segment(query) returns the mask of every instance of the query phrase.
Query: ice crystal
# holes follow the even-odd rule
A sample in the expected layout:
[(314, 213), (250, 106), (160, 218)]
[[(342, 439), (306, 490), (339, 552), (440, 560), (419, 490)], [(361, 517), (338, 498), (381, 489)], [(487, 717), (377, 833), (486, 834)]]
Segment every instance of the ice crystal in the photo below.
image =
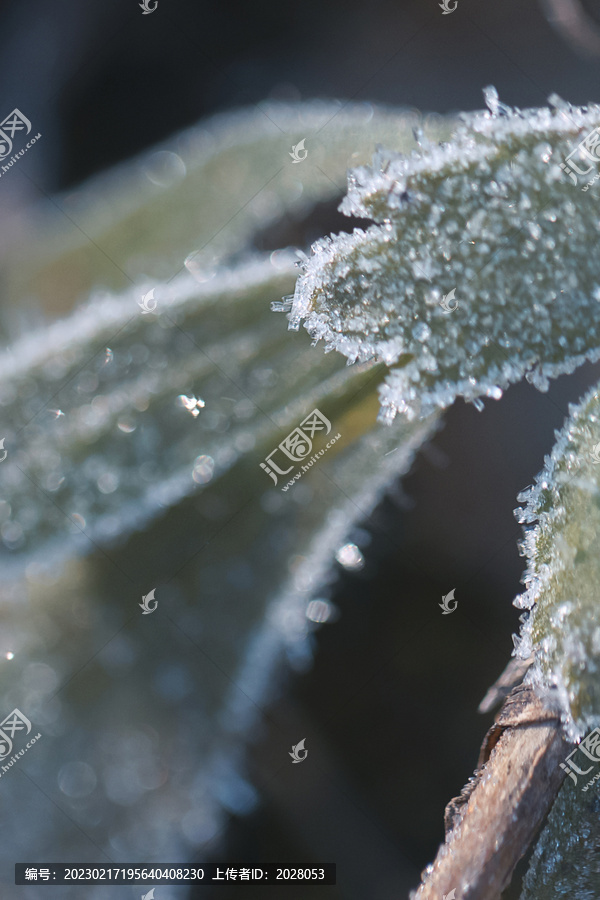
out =
[(360, 166), (349, 174), (347, 195), (340, 208), (348, 215), (370, 218), (375, 225), (317, 241), (296, 287), (289, 325), (296, 330), (302, 321), (315, 340), (324, 340), (326, 350), (338, 350), (352, 362), (375, 358), (393, 367), (380, 390), (381, 418), (389, 422), (399, 411), (411, 419), (449, 405), (456, 398), (498, 397), (505, 386), (526, 376), (539, 390), (547, 390), (548, 378), (572, 370), (584, 360), (600, 357), (600, 258), (593, 248), (600, 234), (600, 220), (594, 199), (561, 168), (566, 158), (600, 122), (600, 106), (575, 109), (553, 99), (554, 107), (514, 112), (499, 102), (494, 89), (486, 89), (487, 111), (464, 115), (449, 143), (419, 147), (409, 156), (379, 149), (371, 166)]
[(598, 864), (598, 848), (600, 841), (600, 798), (595, 786), (586, 794), (580, 788), (586, 779), (579, 779), (579, 786), (574, 785), (571, 779), (566, 778), (532, 856), (529, 868), (524, 880), (521, 900), (555, 900), (559, 898), (582, 900), (596, 900), (600, 893), (600, 870)]
[(600, 725), (600, 608), (598, 604), (598, 585), (600, 581), (600, 458), (598, 454), (600, 435), (600, 386), (596, 386), (575, 406), (570, 406), (570, 417), (557, 435), (556, 443), (533, 487), (519, 495), (525, 506), (516, 511), (519, 521), (529, 526), (521, 550), (529, 560), (524, 580), (526, 591), (516, 599), (515, 605), (529, 610), (517, 647), (518, 654), (525, 657), (534, 652), (535, 661), (529, 677), (541, 690), (550, 689), (560, 704), (569, 736), (573, 739), (583, 736), (589, 729)]

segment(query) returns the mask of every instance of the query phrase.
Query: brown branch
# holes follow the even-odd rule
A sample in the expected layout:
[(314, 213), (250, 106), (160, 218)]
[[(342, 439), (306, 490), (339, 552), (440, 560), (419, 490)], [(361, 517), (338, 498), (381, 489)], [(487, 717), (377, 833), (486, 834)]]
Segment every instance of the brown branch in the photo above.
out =
[(557, 714), (549, 709), (529, 686), (520, 685), (510, 693), (497, 719), (484, 740), (478, 768), (460, 796), (449, 804), (446, 811), (446, 838), (429, 873), (424, 873), (424, 879), (412, 900), (440, 900), (447, 893), (459, 900), (497, 900), (510, 881), (516, 864), (529, 848), (564, 779), (564, 772), (560, 767), (571, 746), (565, 740)]
[(531, 656), (526, 659), (515, 657), (511, 659), (500, 676), (489, 689), (479, 705), (478, 710), (481, 713), (486, 713), (491, 711), (500, 705), (514, 688), (522, 682), (525, 675), (530, 667), (533, 663), (535, 657)]

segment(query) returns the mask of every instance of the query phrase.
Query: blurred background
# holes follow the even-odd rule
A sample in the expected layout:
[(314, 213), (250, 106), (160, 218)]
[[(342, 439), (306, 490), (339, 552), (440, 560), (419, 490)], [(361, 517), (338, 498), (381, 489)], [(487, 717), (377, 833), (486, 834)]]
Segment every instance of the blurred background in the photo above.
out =
[[(308, 867), (337, 862), (337, 887), (277, 889), (287, 896), (377, 900), (405, 896), (443, 839), (443, 807), (459, 792), (476, 765), (479, 746), (493, 718), (477, 714), (477, 704), (508, 661), (519, 616), (511, 601), (521, 589), (520, 528), (513, 517), (517, 493), (533, 481), (572, 402), (600, 377), (600, 367), (586, 366), (572, 376), (559, 378), (545, 395), (524, 384), (510, 388), (499, 402), (488, 401), (482, 414), (459, 401), (444, 417), (443, 427), (419, 454), (410, 474), (390, 490), (370, 521), (361, 523), (354, 537), (365, 564), (352, 570), (338, 564), (329, 599), (337, 613), (313, 635), (314, 662), (303, 672), (282, 671), (272, 715), (299, 739), (310, 734), (309, 754), (319, 755), (319, 770), (289, 765), (277, 779), (270, 776), (271, 732), (267, 721), (249, 742), (247, 767), (259, 800), (253, 813), (229, 816), (226, 832), (203, 852), (203, 861), (275, 862)], [(1, 110), (23, 109), (44, 139), (16, 173), (0, 182), (0, 253), (6, 258), (26, 231), (32, 205), (142, 151), (210, 115), (273, 99), (292, 101), (317, 97), (370, 102), (443, 114), (482, 108), (482, 87), (494, 84), (503, 102), (520, 107), (543, 105), (553, 91), (575, 104), (599, 100), (600, 3), (506, 1), (484, 5), (462, 0), (453, 14), (444, 15), (436, 2), (310, 0), (289, 4), (160, 0), (155, 14), (143, 16), (135, 0), (57, 0), (53, 4), (22, 0), (0, 10)], [(255, 238), (255, 250), (268, 251), (290, 246), (306, 249), (319, 235), (349, 227), (336, 209), (340, 197), (305, 216), (286, 217)], [(459, 609), (443, 617), (437, 603), (454, 588)], [(214, 893), (224, 900), (236, 891), (221, 885)], [(262, 898), (267, 890), (246, 888), (243, 896)]]

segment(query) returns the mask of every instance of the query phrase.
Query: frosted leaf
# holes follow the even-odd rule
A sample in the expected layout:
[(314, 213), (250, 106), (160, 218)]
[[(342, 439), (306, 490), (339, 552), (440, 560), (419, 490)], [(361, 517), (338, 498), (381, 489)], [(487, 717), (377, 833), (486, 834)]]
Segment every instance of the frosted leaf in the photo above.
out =
[[(300, 348), (294, 351), (280, 321), (269, 312), (269, 299), (292, 285), (295, 255), (289, 250), (276, 268), (268, 257), (254, 258), (236, 268), (218, 270), (213, 279), (201, 285), (186, 273), (163, 288), (161, 327), (135, 311), (137, 289), (118, 295), (93, 296), (88, 304), (44, 330), (30, 332), (0, 356), (0, 401), (10, 455), (3, 465), (3, 498), (11, 511), (0, 532), (0, 557), (6, 569), (21, 570), (34, 554), (55, 560), (93, 549), (92, 541), (110, 540), (115, 519), (120, 537), (149, 524), (155, 516), (226, 472), (255, 446), (277, 446), (278, 424), (291, 423), (309, 401), (315, 406), (330, 392), (350, 382), (362, 383), (363, 372), (344, 367), (336, 357), (325, 358), (304, 347), (311, 360), (303, 363)], [(119, 347), (109, 366), (97, 352), (98, 341), (118, 333)], [(69, 525), (83, 519), (87, 537)], [(53, 503), (40, 507), (43, 490), (51, 495)], [(264, 378), (261, 374), (268, 366), (277, 377)], [(44, 396), (54, 397), (51, 408), (44, 407)]]
[[(3, 673), (6, 696), (21, 696), (23, 666), (32, 660), (51, 659), (62, 680), (89, 660), (84, 672), (92, 681), (115, 680), (103, 703), (89, 705), (86, 690), (64, 692), (51, 724), (57, 735), (42, 761), (50, 773), (58, 771), (74, 744), (83, 747), (90, 764), (122, 781), (103, 779), (92, 805), (105, 816), (97, 834), (105, 844), (114, 833), (115, 819), (110, 804), (122, 784), (134, 784), (140, 754), (124, 749), (111, 735), (144, 728), (147, 705), (131, 703), (131, 696), (148, 696), (157, 730), (175, 737), (180, 749), (162, 760), (185, 774), (164, 784), (159, 803), (168, 802), (179, 819), (189, 815), (190, 801), (217, 818), (224, 778), (213, 771), (222, 759), (241, 758), (243, 739), (277, 681), (273, 674), (284, 653), (298, 666), (310, 655), (309, 635), (326, 616), (325, 607), (306, 607), (333, 576), (335, 553), (348, 542), (354, 521), (369, 514), (389, 483), (408, 468), (415, 449), (431, 432), (435, 416), (426, 423), (397, 422), (391, 430), (376, 426), (377, 395), (370, 366), (349, 368), (339, 356), (316, 353), (306, 339), (294, 341), (269, 308), (270, 300), (292, 289), (295, 255), (289, 252), (285, 268), (264, 256), (218, 272), (201, 285), (186, 272), (164, 289), (160, 320), (137, 313), (138, 290), (99, 298), (42, 331), (30, 332), (0, 357), (0, 395), (8, 456), (2, 463), (2, 501), (0, 505), (0, 607), (6, 632), (16, 639), (19, 666)], [(328, 438), (315, 434), (316, 464), (286, 493), (286, 476), (275, 486), (260, 464), (316, 406), (331, 423), (335, 446), (324, 452)], [(124, 842), (141, 837), (156, 859), (186, 852), (179, 834), (155, 826), (161, 815), (149, 810), (146, 792), (121, 811), (117, 826)], [(137, 583), (168, 585), (170, 613), (164, 637), (146, 660), (139, 658), (139, 620), (122, 610), (137, 603)], [(43, 823), (59, 849), (74, 851), (71, 822), (59, 810)], [(210, 659), (199, 669), (197, 641), (205, 641), (228, 678), (215, 678)], [(361, 568), (358, 548), (341, 556), (354, 572)], [(41, 842), (40, 823), (29, 815), (26, 835)], [(4, 842), (16, 859), (19, 841), (9, 834)], [(108, 338), (115, 352), (110, 366), (103, 362)], [(168, 675), (175, 654), (181, 678)], [(185, 731), (188, 721), (198, 722), (193, 739)], [(192, 689), (179, 695), (182, 677)]]
[[(449, 143), (419, 147), (410, 156), (379, 151), (371, 166), (362, 166), (349, 173), (347, 195), (340, 208), (346, 214), (372, 219), (371, 227), (317, 241), (297, 285), (289, 318), (292, 329), (303, 323), (313, 338), (344, 354), (350, 362), (376, 359), (393, 367), (380, 390), (381, 418), (388, 422), (399, 412), (412, 419), (449, 405), (457, 397), (499, 396), (502, 389), (526, 375), (539, 390), (546, 390), (549, 378), (572, 370), (586, 359), (600, 359), (600, 258), (594, 249), (600, 235), (597, 203), (561, 169), (566, 158), (600, 122), (600, 106), (565, 109), (564, 105), (514, 112), (500, 104), (493, 89), (486, 89), (489, 111), (464, 115)], [(453, 305), (432, 302), (432, 297), (449, 295), (455, 289)]]
[[(176, 139), (182, 178), (149, 180), (142, 160), (126, 164), (52, 204), (67, 206), (71, 219), (50, 213), (3, 263), (3, 299), (36, 298), (65, 317), (40, 330), (29, 329), (0, 354), (0, 405), (8, 457), (3, 461), (0, 512), (0, 601), (6, 652), (2, 688), (7, 702), (20, 703), (28, 667), (43, 658), (66, 689), (48, 705), (28, 689), (27, 707), (40, 730), (53, 736), (37, 763), (41, 780), (49, 785), (74, 752), (100, 775), (94, 796), (77, 798), (77, 817), (94, 823), (97, 846), (112, 846), (119, 859), (135, 858), (140, 850), (156, 859), (183, 860), (223, 829), (218, 803), (241, 809), (249, 792), (239, 776), (244, 736), (277, 685), (276, 669), (284, 653), (301, 665), (310, 651), (308, 636), (336, 611), (319, 598), (334, 570), (335, 552), (350, 540), (352, 524), (370, 513), (389, 483), (408, 468), (414, 450), (430, 433), (435, 420), (376, 428), (377, 397), (371, 366), (346, 367), (342, 358), (313, 351), (306, 338), (290, 338), (269, 302), (294, 290), (296, 253), (282, 249), (261, 258), (245, 254), (254, 233), (288, 210), (305, 214), (313, 203), (335, 195), (348, 163), (367, 159), (375, 136), (411, 144), (405, 116), (358, 105), (316, 103), (290, 108), (274, 105), (206, 122)], [(287, 494), (259, 465), (316, 406), (331, 420), (335, 443)], [(57, 855), (83, 857), (89, 841), (56, 806), (44, 818), (24, 809), (20, 827), (4, 834), (5, 853), (18, 859), (23, 837), (41, 847), (50, 832)], [(161, 586), (161, 637), (146, 654), (136, 604), (153, 584)], [(299, 176), (287, 157), (292, 132), (311, 133), (311, 164)], [(160, 316), (139, 313), (142, 290), (158, 290)], [(8, 804), (19, 804), (17, 778), (2, 782)], [(89, 302), (66, 315), (75, 298), (101, 283), (107, 291), (92, 291)], [(109, 685), (90, 703), (86, 684)], [(166, 803), (179, 829), (160, 817)], [(230, 250), (236, 254), (236, 265), (219, 265)], [(321, 454), (328, 440), (316, 434), (315, 452)], [(156, 740), (147, 731), (150, 709)], [(138, 286), (125, 284), (125, 271)], [(255, 193), (261, 205), (246, 203)]]
[(519, 497), (527, 504), (517, 512), (520, 522), (531, 524), (523, 543), (524, 554), (529, 558), (524, 580), (527, 590), (515, 600), (515, 605), (532, 610), (522, 628), (518, 649), (519, 656), (529, 655), (533, 648), (536, 659), (528, 677), (542, 689), (551, 688), (560, 704), (569, 736), (573, 739), (583, 736), (589, 729), (600, 725), (600, 607), (598, 599), (598, 585), (600, 581), (600, 430), (600, 384), (587, 394), (578, 405), (570, 407), (570, 417), (557, 435), (556, 443), (533, 487)]
[[(598, 842), (600, 835), (598, 820), (598, 784), (593, 784), (585, 793), (582, 788), (597, 774), (598, 767), (594, 765), (592, 771), (586, 777), (579, 777), (577, 786), (567, 777), (550, 812), (545, 826), (535, 848), (524, 881), (520, 900), (555, 900), (559, 898), (575, 898), (579, 900), (596, 900), (600, 890), (600, 873), (598, 869)], [(573, 759), (577, 762), (578, 753)]]
[[(307, 663), (310, 633), (334, 612), (323, 605), (306, 608), (333, 575), (335, 554), (342, 547), (341, 564), (358, 573), (363, 558), (348, 533), (356, 521), (370, 514), (388, 484), (408, 469), (415, 448), (430, 434), (433, 423), (397, 423), (390, 429), (376, 427), (377, 396), (370, 367), (346, 367), (340, 357), (315, 353), (306, 339), (294, 341), (269, 308), (269, 300), (291, 289), (295, 272), (290, 252), (286, 271), (274, 268), (269, 258), (255, 259), (199, 285), (188, 273), (173, 282), (158, 322), (135, 312), (136, 291), (96, 301), (43, 331), (30, 333), (0, 358), (0, 393), (9, 454), (3, 462), (0, 510), (0, 610), (5, 631), (16, 644), (18, 666), (5, 666), (2, 683), (7, 697), (22, 697), (23, 666), (40, 659), (52, 661), (62, 682), (85, 667), (87, 683), (112, 684), (98, 703), (90, 704), (87, 689), (65, 691), (52, 711), (53, 738), (41, 761), (42, 781), (54, 777), (77, 745), (91, 766), (105, 774), (92, 798), (77, 800), (86, 815), (103, 813), (95, 837), (107, 845), (117, 826), (125, 849), (141, 839), (155, 858), (184, 858), (189, 848), (152, 805), (154, 792), (140, 789), (140, 752), (122, 742), (130, 731), (146, 743), (148, 708), (157, 733), (169, 735), (170, 746), (159, 751), (163, 770), (179, 773), (165, 782), (155, 803), (170, 806), (179, 821), (190, 815), (190, 806), (221, 821), (218, 806), (232, 777), (219, 774), (224, 759), (240, 762), (244, 737), (279, 682), (274, 673), (285, 653), (298, 665)], [(286, 476), (275, 486), (260, 464), (316, 406), (330, 420), (336, 445), (324, 452), (328, 437), (315, 433), (316, 464), (286, 493)], [(19, 833), (40, 843), (51, 829), (54, 845), (65, 854), (85, 852), (86, 836), (73, 837), (72, 821), (54, 806), (43, 820), (25, 811), (26, 830), (4, 836), (5, 850), (18, 859)], [(143, 585), (164, 585), (169, 614), (151, 654), (143, 653), (136, 607)], [(118, 331), (113, 362), (105, 366), (102, 347)], [(112, 800), (127, 789), (133, 792), (117, 819)], [(59, 419), (45, 408), (45, 396), (65, 412)], [(205, 405), (195, 420), (188, 411), (200, 396)], [(198, 663), (200, 640), (210, 647), (210, 658)], [(215, 662), (228, 677), (214, 677)], [(195, 842), (210, 839), (201, 828)], [(171, 674), (175, 657), (180, 676)]]
[[(382, 109), (364, 104), (320, 100), (295, 104), (271, 102), (249, 109), (215, 115), (171, 138), (141, 156), (55, 198), (53, 205), (29, 223), (27, 234), (3, 253), (3, 307), (22, 302), (22, 297), (40, 297), (43, 308), (62, 311), (100, 284), (113, 291), (122, 291), (133, 281), (152, 284), (168, 280), (185, 265), (200, 281), (206, 280), (222, 260), (251, 246), (253, 235), (287, 214), (304, 217), (314, 204), (338, 196), (349, 166), (369, 160), (375, 142), (397, 140), (403, 150), (414, 146), (410, 117), (401, 110)], [(146, 172), (160, 155), (178, 156), (182, 176), (162, 184), (150, 181)], [(310, 138), (310, 160), (307, 166), (294, 166), (288, 158), (289, 147), (303, 137)], [(443, 120), (432, 130), (437, 140), (450, 131), (449, 124)]]

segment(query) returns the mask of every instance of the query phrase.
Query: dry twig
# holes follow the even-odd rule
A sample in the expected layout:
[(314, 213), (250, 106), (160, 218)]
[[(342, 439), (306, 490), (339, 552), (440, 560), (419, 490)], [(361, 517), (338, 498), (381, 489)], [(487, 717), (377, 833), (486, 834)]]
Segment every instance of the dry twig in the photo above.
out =
[(569, 751), (557, 713), (550, 710), (529, 686), (520, 685), (511, 692), (483, 743), (478, 767), (459, 797), (450, 802), (446, 811), (446, 838), (432, 866), (425, 871), (423, 883), (413, 895), (414, 900), (439, 900), (454, 889), (456, 900), (497, 900), (511, 879), (515, 866), (529, 848), (565, 777), (559, 765)]

